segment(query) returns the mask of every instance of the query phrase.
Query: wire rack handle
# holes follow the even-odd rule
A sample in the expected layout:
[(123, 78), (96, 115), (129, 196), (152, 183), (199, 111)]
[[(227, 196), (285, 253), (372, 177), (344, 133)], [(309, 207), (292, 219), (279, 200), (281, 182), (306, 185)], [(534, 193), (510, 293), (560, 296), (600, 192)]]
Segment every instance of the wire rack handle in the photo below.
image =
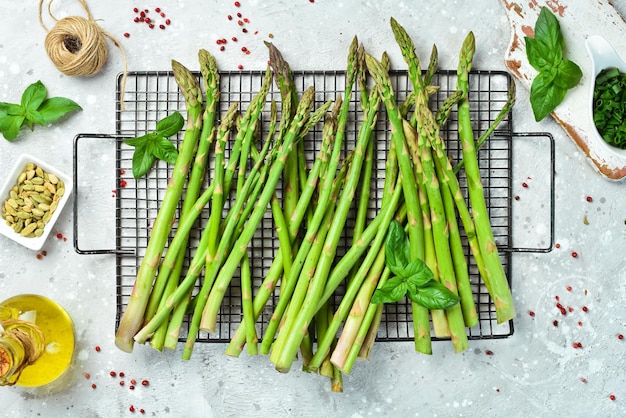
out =
[[(79, 224), (78, 220), (79, 209), (78, 200), (80, 193), (77, 186), (73, 196), (73, 216), (74, 220), (73, 225), (73, 244), (75, 252), (79, 254), (89, 255), (100, 254), (133, 254), (133, 252), (116, 249), (91, 249), (87, 250), (80, 248), (79, 241)], [(124, 138), (118, 135), (86, 133), (82, 133), (75, 136), (73, 144), (73, 181), (75, 185), (78, 185), (78, 146), (79, 140), (84, 139), (82, 138), (117, 140)]]

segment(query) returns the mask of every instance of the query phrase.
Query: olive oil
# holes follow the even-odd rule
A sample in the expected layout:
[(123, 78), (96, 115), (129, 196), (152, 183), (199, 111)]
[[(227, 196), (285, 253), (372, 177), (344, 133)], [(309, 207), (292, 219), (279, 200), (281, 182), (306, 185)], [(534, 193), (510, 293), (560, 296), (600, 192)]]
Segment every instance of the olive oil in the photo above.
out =
[(0, 303), (0, 307), (5, 308), (5, 317), (8, 308), (12, 308), (13, 313), (17, 312), (19, 316), (30, 311), (35, 311), (34, 325), (43, 333), (45, 347), (40, 357), (31, 365), (24, 367), (15, 384), (22, 387), (31, 388), (40, 388), (47, 387), (46, 391), (55, 391), (57, 384), (66, 373), (71, 366), (75, 347), (75, 340), (73, 323), (70, 317), (64, 309), (56, 303), (48, 298), (38, 295), (26, 294), (12, 297)]

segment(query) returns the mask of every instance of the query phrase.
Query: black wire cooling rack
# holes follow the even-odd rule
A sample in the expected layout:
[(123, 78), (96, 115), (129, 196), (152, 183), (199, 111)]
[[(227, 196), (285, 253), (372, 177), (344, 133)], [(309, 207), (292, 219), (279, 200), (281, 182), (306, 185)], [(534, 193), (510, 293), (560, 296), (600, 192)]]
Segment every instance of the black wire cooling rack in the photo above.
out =
[[(138, 136), (154, 129), (158, 120), (176, 110), (185, 115), (184, 101), (171, 72), (132, 72), (127, 74), (123, 111), (120, 100), (121, 76), (118, 80), (116, 122), (116, 156), (118, 188), (116, 192), (117, 326), (127, 304), (149, 235), (168, 181), (171, 167), (161, 162), (144, 178), (134, 181), (131, 171), (133, 149), (124, 144), (121, 138)], [(479, 151), (479, 159), (489, 213), (505, 270), (511, 281), (512, 182), (512, 119), (509, 115), (498, 127)], [(474, 130), (478, 135), (488, 128), (505, 103), (512, 80), (508, 73), (496, 71), (473, 71), (470, 76), (470, 104)], [(480, 322), (467, 331), (470, 339), (504, 338), (513, 334), (513, 322), (497, 324), (494, 306), (473, 262), (466, 245), (473, 291)], [(241, 111), (245, 110), (262, 83), (263, 72), (221, 72), (221, 92), (219, 108), (223, 112), (234, 102), (239, 102)], [(271, 216), (269, 212), (259, 228), (249, 248), (254, 283), (258, 286), (270, 266), (277, 248), (277, 241)], [(199, 333), (196, 341), (211, 342), (227, 342), (242, 319), (240, 286), (236, 275), (223, 302), (215, 334)], [(334, 71), (294, 72), (294, 80), (300, 92), (311, 85), (316, 89), (316, 106), (344, 94), (346, 73)], [(377, 339), (384, 341), (410, 341), (414, 337), (410, 303), (386, 304)], [(375, 129), (376, 147), (370, 203), (370, 217), (379, 209), (384, 178), (384, 167), (390, 133), (388, 122), (383, 109)], [(439, 71), (432, 82), (440, 88), (431, 101), (434, 110), (455, 90), (457, 72)], [(442, 133), (451, 159), (456, 162), (461, 152), (457, 129), (457, 114), (453, 111)], [(352, 149), (362, 116), (357, 94), (353, 94), (344, 151)], [(396, 101), (402, 102), (412, 89), (406, 72), (391, 72)], [(311, 162), (320, 144), (321, 127), (317, 126), (305, 140), (305, 153)], [(186, 263), (190, 260), (208, 215), (204, 212), (190, 235), (190, 245), (187, 251)], [(259, 317), (256, 330), (262, 335), (271, 315), (271, 306), (276, 300), (274, 296)], [(262, 115), (261, 136), (267, 132), (269, 117), (269, 104)], [(338, 257), (350, 243), (346, 236), (340, 243)], [(273, 87), (268, 98), (280, 102), (279, 92)], [(187, 337), (187, 322), (181, 332), (181, 340)], [(353, 213), (348, 220), (348, 230), (354, 221)], [(461, 187), (466, 192), (466, 185), (461, 175)], [(180, 132), (174, 141), (183, 140)]]

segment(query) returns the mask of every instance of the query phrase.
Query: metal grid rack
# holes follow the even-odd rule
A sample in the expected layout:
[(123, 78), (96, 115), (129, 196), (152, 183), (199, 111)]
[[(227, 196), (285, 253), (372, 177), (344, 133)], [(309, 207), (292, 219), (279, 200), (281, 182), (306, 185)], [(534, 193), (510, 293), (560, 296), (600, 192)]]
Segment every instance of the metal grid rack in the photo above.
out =
[[(116, 232), (117, 310), (116, 327), (128, 301), (139, 265), (170, 174), (170, 167), (160, 161), (147, 177), (134, 181), (131, 172), (133, 148), (126, 146), (119, 137), (116, 143), (117, 184), (116, 203)], [(119, 102), (121, 78), (117, 90), (116, 134), (120, 137), (135, 137), (155, 128), (157, 120), (177, 109), (185, 116), (184, 102), (171, 72), (132, 72), (127, 75), (123, 111)], [(505, 270), (511, 280), (511, 223), (512, 120), (508, 116), (479, 151), (479, 159), (489, 211), (497, 244), (502, 250), (501, 255)], [(505, 103), (511, 81), (509, 73), (494, 71), (473, 71), (470, 76), (470, 104), (475, 133), (485, 132)], [(493, 305), (466, 247), (470, 268), (471, 281), (480, 323), (467, 331), (470, 339), (501, 338), (513, 335), (513, 323), (497, 324)], [(222, 112), (237, 100), (243, 113), (260, 86), (264, 72), (221, 72), (221, 98), (219, 107)], [(270, 212), (259, 227), (250, 247), (250, 258), (255, 285), (259, 284), (270, 266), (277, 248), (277, 241)], [(343, 94), (345, 87), (345, 73), (337, 71), (315, 71), (311, 72), (294, 72), (294, 79), (299, 92), (312, 85), (316, 91), (316, 106)], [(240, 290), (236, 275), (223, 302), (215, 334), (199, 333), (197, 342), (227, 342), (241, 320)], [(386, 305), (377, 339), (383, 341), (406, 341), (414, 339), (410, 303), (400, 302)], [(383, 107), (375, 129), (376, 137), (370, 215), (374, 215), (379, 208), (390, 129)], [(456, 72), (440, 70), (432, 82), (441, 87), (431, 100), (433, 108), (437, 107), (455, 90)], [(457, 114), (453, 111), (442, 133), (451, 159), (456, 162), (461, 151), (457, 131)], [(352, 148), (362, 115), (357, 96), (353, 94), (344, 151)], [(396, 71), (391, 73), (396, 100), (401, 103), (412, 89), (406, 72)], [(321, 129), (318, 125), (305, 139), (305, 152), (311, 162), (320, 144)], [(186, 263), (190, 260), (208, 215), (203, 213), (190, 235), (190, 245), (187, 251)], [(261, 314), (257, 323), (258, 334), (262, 335), (272, 311), (267, 307)], [(269, 117), (268, 105), (262, 117), (261, 136), (267, 132)], [(267, 98), (280, 102), (279, 92), (274, 87)], [(340, 242), (338, 257), (350, 243), (346, 237)], [(187, 338), (185, 322), (180, 339)], [(348, 229), (354, 221), (353, 213), (348, 220)], [(173, 141), (182, 140), (182, 131)], [(466, 192), (466, 186), (461, 177), (461, 187)], [(268, 305), (275, 303), (275, 299), (270, 299)]]

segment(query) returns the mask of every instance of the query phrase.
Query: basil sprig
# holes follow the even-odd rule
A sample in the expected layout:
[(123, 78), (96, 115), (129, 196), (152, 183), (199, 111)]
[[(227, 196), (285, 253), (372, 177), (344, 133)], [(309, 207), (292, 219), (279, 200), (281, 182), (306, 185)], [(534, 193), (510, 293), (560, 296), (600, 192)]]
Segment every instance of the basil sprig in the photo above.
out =
[(411, 260), (409, 242), (403, 227), (398, 221), (392, 221), (388, 230), (385, 243), (385, 264), (395, 276), (389, 279), (375, 291), (372, 297), (372, 304), (396, 302), (406, 296), (411, 300), (429, 309), (446, 309), (458, 303), (459, 297), (448, 289), (445, 285), (434, 279), (433, 273), (423, 261), (419, 259)]
[(135, 147), (132, 160), (132, 171), (135, 179), (143, 177), (153, 167), (156, 158), (171, 164), (175, 164), (178, 154), (177, 149), (168, 138), (174, 135), (180, 131), (184, 124), (184, 118), (178, 111), (174, 111), (173, 113), (158, 121), (155, 130), (146, 134), (135, 138), (124, 139), (125, 143), (130, 146)]
[(0, 131), (6, 140), (11, 141), (16, 139), (22, 126), (26, 125), (31, 131), (34, 130), (34, 124), (45, 125), (53, 122), (59, 119), (68, 113), (75, 110), (83, 110), (78, 104), (68, 98), (60, 97), (47, 98), (47, 89), (41, 81), (37, 81), (26, 88), (22, 95), (20, 104), (0, 102)]
[(531, 84), (530, 95), (530, 100), (535, 120), (540, 121), (553, 111), (563, 100), (568, 90), (576, 86), (582, 77), (582, 72), (579, 66), (573, 62), (563, 58), (564, 46), (564, 39), (560, 29), (560, 25), (555, 15), (547, 7), (542, 7), (534, 28), (534, 38), (525, 37), (526, 53), (529, 63), (538, 73)]

